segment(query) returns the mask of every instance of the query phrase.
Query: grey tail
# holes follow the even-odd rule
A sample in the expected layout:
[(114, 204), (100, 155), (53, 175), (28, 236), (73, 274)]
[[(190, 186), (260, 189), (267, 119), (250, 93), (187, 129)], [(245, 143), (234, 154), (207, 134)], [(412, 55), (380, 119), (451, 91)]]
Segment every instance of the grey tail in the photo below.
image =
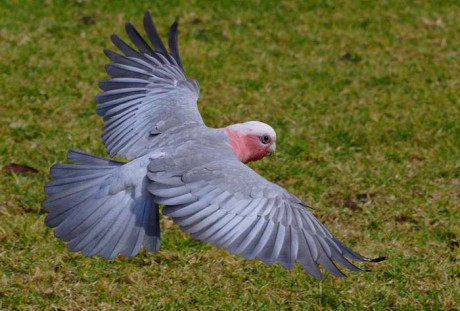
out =
[(45, 221), (48, 226), (57, 228), (54, 235), (68, 243), (69, 250), (80, 251), (87, 256), (99, 255), (110, 260), (120, 254), (126, 256), (136, 256), (142, 246), (149, 251), (157, 251), (160, 247), (161, 241), (160, 237), (159, 208), (146, 189), (148, 181), (146, 176), (141, 176), (136, 184), (127, 186), (121, 169), (126, 163), (101, 158), (79, 150), (70, 150), (67, 158), (77, 164), (57, 164), (50, 169), (53, 180), (44, 187), (48, 197), (43, 203), (43, 207), (48, 213)]

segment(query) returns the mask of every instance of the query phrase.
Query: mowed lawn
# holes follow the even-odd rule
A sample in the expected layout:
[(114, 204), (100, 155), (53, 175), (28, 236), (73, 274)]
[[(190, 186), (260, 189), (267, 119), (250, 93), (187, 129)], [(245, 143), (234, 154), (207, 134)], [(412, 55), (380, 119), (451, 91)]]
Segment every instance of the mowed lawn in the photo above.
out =
[[(76, 1), (2, 1), (0, 11), (0, 165), (25, 164), (37, 169), (36, 173), (0, 171), (0, 309), (114, 309), (303, 309), (318, 310), (457, 309), (460, 304), (460, 6), (459, 1), (381, 1), (372, 4), (356, 1), (139, 1)], [(124, 35), (124, 23), (129, 20), (140, 28), (145, 10), (151, 10), (161, 33), (166, 37), (169, 25), (178, 17), (180, 24), (180, 45), (183, 64), (189, 77), (199, 80), (201, 85), (200, 109), (208, 126), (217, 127), (248, 120), (258, 120), (271, 124), (278, 133), (277, 155), (250, 165), (261, 174), (298, 195), (315, 207), (314, 214), (345, 242), (366, 256), (388, 256), (387, 262), (361, 265), (365, 272), (350, 273), (346, 280), (328, 275), (322, 282), (306, 274), (300, 266), (289, 272), (277, 264), (272, 266), (230, 254), (209, 244), (193, 241), (166, 218), (162, 219), (163, 240), (162, 251), (108, 261), (70, 252), (44, 223), (45, 213), (41, 208), (50, 165), (64, 161), (68, 148), (78, 148), (103, 156), (108, 156), (100, 138), (103, 121), (96, 115), (94, 97), (99, 91), (97, 83), (106, 78), (104, 48), (113, 48), (109, 36), (113, 33)]]

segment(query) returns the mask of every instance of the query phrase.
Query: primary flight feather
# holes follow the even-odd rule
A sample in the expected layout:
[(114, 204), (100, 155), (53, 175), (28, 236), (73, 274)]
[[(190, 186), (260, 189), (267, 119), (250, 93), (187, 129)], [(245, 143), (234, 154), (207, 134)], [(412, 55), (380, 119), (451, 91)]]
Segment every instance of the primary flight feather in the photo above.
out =
[(99, 255), (111, 259), (118, 255), (135, 256), (142, 247), (152, 252), (160, 249), (160, 205), (164, 205), (163, 213), (196, 239), (209, 242), (250, 259), (257, 258), (269, 264), (276, 262), (289, 269), (300, 263), (308, 273), (319, 278), (323, 277), (319, 265), (336, 276), (345, 277), (334, 262), (354, 271), (360, 270), (347, 259), (364, 262), (377, 261), (365, 257), (348, 248), (311, 214), (308, 204), (284, 189), (264, 179), (245, 164), (275, 152), (277, 136), (272, 127), (261, 122), (252, 121), (217, 129), (206, 127), (197, 106), (200, 91), (198, 82), (187, 78), (179, 56), (177, 22), (171, 26), (169, 36), (169, 53), (160, 37), (151, 15), (146, 13), (143, 20), (149, 43), (143, 38), (132, 24), (126, 24), (126, 31), (135, 48), (126, 43), (115, 34), (110, 38), (122, 54), (108, 50), (104, 51), (112, 62), (105, 68), (112, 79), (99, 83), (103, 92), (96, 97), (98, 114), (104, 119), (103, 141), (111, 157), (119, 155), (132, 161), (125, 163), (102, 158), (77, 150), (71, 150), (67, 158), (77, 164), (57, 164), (51, 168), (52, 181), (45, 186), (48, 197), (42, 204), (48, 212), (46, 225), (57, 228), (54, 235), (68, 243), (68, 247), (73, 251), (80, 251), (87, 256)]

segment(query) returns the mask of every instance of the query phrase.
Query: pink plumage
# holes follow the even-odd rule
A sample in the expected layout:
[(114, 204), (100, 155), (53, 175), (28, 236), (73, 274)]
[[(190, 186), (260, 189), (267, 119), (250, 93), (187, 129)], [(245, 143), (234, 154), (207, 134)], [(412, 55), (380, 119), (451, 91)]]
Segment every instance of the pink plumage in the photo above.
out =
[(265, 155), (274, 153), (276, 148), (276, 134), (272, 127), (264, 123), (256, 121), (249, 121), (249, 122), (238, 124), (234, 124), (224, 129), (230, 139), (232, 148), (239, 160), (245, 163), (262, 159)]

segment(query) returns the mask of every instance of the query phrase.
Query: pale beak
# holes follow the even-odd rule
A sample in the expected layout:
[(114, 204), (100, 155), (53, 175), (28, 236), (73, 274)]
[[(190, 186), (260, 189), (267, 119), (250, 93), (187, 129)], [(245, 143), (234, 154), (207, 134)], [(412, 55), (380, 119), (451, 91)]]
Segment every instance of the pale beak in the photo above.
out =
[(276, 149), (276, 143), (274, 143), (270, 146), (269, 150), (268, 155), (273, 155), (275, 153)]

